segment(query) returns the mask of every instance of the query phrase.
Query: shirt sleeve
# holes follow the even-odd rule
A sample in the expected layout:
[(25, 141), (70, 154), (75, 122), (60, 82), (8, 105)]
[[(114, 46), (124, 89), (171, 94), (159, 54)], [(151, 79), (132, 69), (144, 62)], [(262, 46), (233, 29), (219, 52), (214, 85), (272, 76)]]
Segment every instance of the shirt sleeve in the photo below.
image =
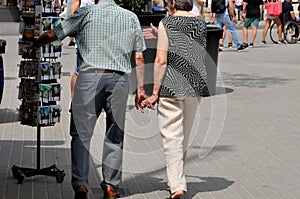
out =
[(80, 30), (80, 29), (82, 22), (86, 16), (87, 12), (87, 7), (83, 7), (78, 9), (69, 17), (64, 20), (55, 28), (53, 30), (59, 39), (62, 40), (66, 37), (68, 36), (72, 36), (76, 37), (78, 30)]
[(133, 51), (137, 52), (141, 52), (145, 50), (146, 50), (146, 46), (144, 38), (142, 34), (142, 32), (140, 24), (137, 17), (134, 19), (135, 29), (135, 36), (134, 40)]

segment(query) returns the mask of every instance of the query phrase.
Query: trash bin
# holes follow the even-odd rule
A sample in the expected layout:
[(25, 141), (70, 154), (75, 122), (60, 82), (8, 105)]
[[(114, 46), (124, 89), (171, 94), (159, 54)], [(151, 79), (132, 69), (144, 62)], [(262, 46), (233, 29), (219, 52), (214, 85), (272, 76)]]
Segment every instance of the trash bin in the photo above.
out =
[(3, 94), (4, 82), (4, 70), (3, 59), (1, 55), (2, 54), (6, 53), (5, 52), (6, 41), (4, 40), (0, 40), (0, 105), (1, 103)]
[(207, 47), (207, 55), (205, 61), (206, 68), (207, 74), (207, 83), (208, 89), (206, 95), (206, 96), (210, 96), (215, 94), (216, 90), (217, 71), (218, 61), (219, 39), (221, 39), (223, 34), (223, 29), (220, 28), (216, 26), (209, 26), (208, 24), (207, 29), (207, 35), (206, 39), (207, 39), (206, 43)]
[(5, 52), (6, 41), (1, 39), (0, 40), (0, 54), (4, 54)]

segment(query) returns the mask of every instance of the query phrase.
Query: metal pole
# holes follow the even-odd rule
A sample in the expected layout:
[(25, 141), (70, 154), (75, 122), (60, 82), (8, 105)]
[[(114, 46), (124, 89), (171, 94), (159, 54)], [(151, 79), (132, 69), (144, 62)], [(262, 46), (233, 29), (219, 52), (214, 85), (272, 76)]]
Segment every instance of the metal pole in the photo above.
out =
[(37, 124), (37, 157), (36, 162), (37, 160), (36, 165), (36, 169), (39, 170), (40, 168), (40, 148), (41, 140), (40, 142), (41, 136), (41, 128), (39, 124)]

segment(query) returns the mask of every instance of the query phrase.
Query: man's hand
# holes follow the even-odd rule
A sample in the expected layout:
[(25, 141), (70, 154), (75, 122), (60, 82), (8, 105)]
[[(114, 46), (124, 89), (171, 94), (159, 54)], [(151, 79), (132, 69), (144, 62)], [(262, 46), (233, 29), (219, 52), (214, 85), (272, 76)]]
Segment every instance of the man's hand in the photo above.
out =
[(142, 111), (140, 112), (144, 113), (144, 106), (141, 105), (143, 101), (147, 99), (147, 96), (144, 90), (140, 90), (140, 92), (138, 89), (135, 99), (135, 103), (136, 109)]
[(150, 27), (151, 28), (144, 29), (143, 28), (142, 33), (145, 39), (156, 39), (158, 34), (158, 30), (151, 22)]
[(32, 51), (36, 51), (37, 50), (41, 47), (54, 41), (58, 39), (58, 38), (54, 32), (52, 31), (54, 30), (50, 30), (44, 33), (37, 39), (32, 43), (30, 43), (27, 45), (27, 49)]

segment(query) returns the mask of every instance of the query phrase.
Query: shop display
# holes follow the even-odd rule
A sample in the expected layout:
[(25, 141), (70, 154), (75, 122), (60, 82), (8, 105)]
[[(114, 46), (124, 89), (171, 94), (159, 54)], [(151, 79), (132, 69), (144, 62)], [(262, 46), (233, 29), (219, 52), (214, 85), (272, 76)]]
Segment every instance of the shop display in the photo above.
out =
[(61, 98), (61, 86), (58, 81), (61, 77), (61, 62), (56, 60), (61, 56), (62, 47), (61, 49), (62, 42), (59, 40), (53, 42), (35, 51), (27, 48), (28, 44), (35, 41), (40, 35), (56, 26), (60, 23), (60, 18), (57, 16), (58, 8), (56, 4), (57, 0), (44, 0), (40, 2), (40, 0), (22, 0), (22, 11), (21, 15), (24, 21), (20, 24), (19, 31), (21, 36), (18, 42), (19, 46), (19, 51), (18, 53), (22, 59), (18, 65), (20, 82), (18, 88), (18, 99), (21, 100), (21, 104), (19, 108), (19, 116), (22, 125), (27, 125), (37, 127), (37, 168), (33, 169), (20, 167), (13, 165), (12, 170), (13, 174), (20, 184), (23, 182), (24, 176), (28, 177), (36, 175), (42, 175), (55, 176), (58, 183), (62, 182), (64, 178), (65, 174), (63, 170), (60, 170), (54, 165), (48, 168), (40, 169), (40, 139), (41, 127), (53, 126), (60, 121), (61, 111), (62, 111), (61, 106), (57, 104)]

